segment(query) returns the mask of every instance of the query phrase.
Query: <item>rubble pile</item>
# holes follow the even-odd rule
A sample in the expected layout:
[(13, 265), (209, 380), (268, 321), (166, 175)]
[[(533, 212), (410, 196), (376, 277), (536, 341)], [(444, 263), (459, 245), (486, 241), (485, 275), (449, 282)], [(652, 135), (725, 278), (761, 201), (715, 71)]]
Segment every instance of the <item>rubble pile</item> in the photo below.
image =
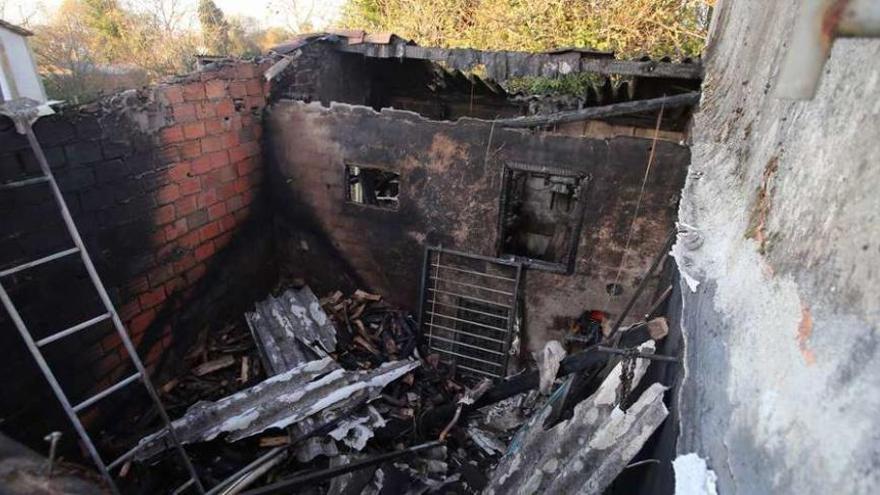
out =
[[(413, 316), (384, 302), (380, 296), (359, 290), (347, 297), (338, 291), (319, 299), (308, 287), (290, 288), (255, 304), (255, 310), (244, 315), (245, 325), (230, 325), (217, 332), (203, 334), (186, 360), (190, 371), (162, 385), (161, 392), (170, 409), (178, 440), (194, 451), (195, 464), (207, 481), (223, 488), (217, 493), (234, 493), (304, 472), (336, 469), (433, 442), (437, 444), (351, 473), (318, 479), (296, 490), (306, 493), (420, 493), (442, 487), (460, 493), (474, 493), (486, 486), (488, 472), (500, 458), (514, 429), (494, 431), (492, 425), (474, 423), (466, 428), (453, 428), (455, 421), (423, 425), (418, 420), (427, 409), (469, 401), (489, 384), (465, 375), (456, 377), (455, 369), (433, 355), (420, 354), (418, 325)], [(163, 430), (143, 437), (133, 462), (156, 463), (173, 445)], [(436, 442), (442, 430), (444, 442)]]
[[(653, 355), (653, 342), (665, 337), (665, 321), (659, 319), (623, 329), (611, 348), (596, 344), (571, 355), (558, 340), (536, 355), (537, 366), (505, 379), (494, 381), (459, 372), (437, 354), (425, 354), (415, 318), (383, 301), (381, 296), (359, 290), (348, 296), (338, 291), (320, 298), (305, 286), (284, 290), (256, 303), (253, 311), (245, 314), (244, 323), (202, 336), (187, 360), (191, 370), (161, 387), (165, 401), (169, 403), (177, 438), (191, 453), (198, 470), (214, 493), (231, 494), (310, 493), (318, 494), (530, 492), (551, 490), (578, 491), (577, 486), (592, 487), (584, 493), (601, 493), (634, 456), (665, 417), (662, 386), (656, 385), (632, 394), (651, 359), (675, 359)], [(143, 436), (131, 462), (147, 465), (163, 461), (173, 444), (165, 430)], [(572, 466), (590, 464), (591, 469), (569, 471)], [(577, 438), (595, 438), (585, 444)]]

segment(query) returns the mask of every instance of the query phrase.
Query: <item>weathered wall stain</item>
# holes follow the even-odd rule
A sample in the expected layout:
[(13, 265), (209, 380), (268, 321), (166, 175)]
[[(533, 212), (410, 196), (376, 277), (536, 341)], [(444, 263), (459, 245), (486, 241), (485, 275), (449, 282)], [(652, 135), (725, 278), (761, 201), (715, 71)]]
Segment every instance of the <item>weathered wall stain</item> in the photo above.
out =
[[(529, 348), (540, 347), (549, 336), (558, 336), (554, 317), (575, 317), (587, 309), (606, 309), (613, 314), (623, 307), (672, 227), (678, 195), (690, 157), (687, 147), (659, 141), (656, 160), (633, 235), (632, 248), (621, 271), (622, 294), (611, 298), (604, 289), (616, 277), (652, 141), (638, 138), (598, 139), (495, 129), (488, 123), (465, 119), (456, 123), (429, 121), (411, 113), (385, 110), (380, 113), (367, 108), (338, 104), (329, 108), (286, 99), (271, 104), (267, 117), (272, 185), (280, 215), (300, 215), (306, 211), (333, 252), (292, 250), (280, 254), (295, 273), (318, 285), (331, 274), (321, 273), (311, 267), (329, 265), (324, 258), (338, 255), (352, 273), (347, 280), (358, 280), (404, 307), (416, 309), (424, 242), (495, 257), (496, 253), (503, 165), (507, 161), (563, 167), (588, 175), (586, 217), (579, 242), (575, 273), (569, 276), (529, 269), (524, 292), (531, 338)], [(399, 210), (389, 211), (345, 202), (344, 168), (347, 161), (400, 172), (401, 186)], [(636, 316), (647, 310), (657, 278), (631, 313)], [(299, 234), (292, 229), (282, 235), (296, 238)], [(487, 142), (491, 132), (492, 138), (487, 159)]]

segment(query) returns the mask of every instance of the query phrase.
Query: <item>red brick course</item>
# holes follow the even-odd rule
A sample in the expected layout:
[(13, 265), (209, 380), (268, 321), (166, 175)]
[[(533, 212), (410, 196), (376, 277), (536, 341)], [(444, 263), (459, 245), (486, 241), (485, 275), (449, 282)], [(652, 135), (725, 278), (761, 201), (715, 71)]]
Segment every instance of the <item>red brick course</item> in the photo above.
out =
[[(132, 335), (140, 336), (154, 321), (160, 310), (176, 296), (190, 290), (204, 276), (212, 259), (227, 246), (241, 222), (246, 219), (261, 177), (261, 153), (259, 138), (262, 134), (261, 119), (253, 115), (265, 105), (266, 87), (261, 76), (262, 72), (255, 64), (244, 62), (212, 72), (199, 74), (200, 80), (164, 85), (157, 88), (157, 100), (167, 107), (167, 125), (158, 132), (155, 143), (161, 151), (160, 162), (167, 163), (164, 182), (154, 191), (155, 207), (152, 217), (157, 229), (153, 237), (155, 262), (125, 287), (120, 312)], [(150, 349), (146, 357), (148, 363), (162, 351)], [(105, 348), (116, 349), (118, 344), (108, 337)], [(171, 336), (164, 336), (158, 340), (168, 345)]]

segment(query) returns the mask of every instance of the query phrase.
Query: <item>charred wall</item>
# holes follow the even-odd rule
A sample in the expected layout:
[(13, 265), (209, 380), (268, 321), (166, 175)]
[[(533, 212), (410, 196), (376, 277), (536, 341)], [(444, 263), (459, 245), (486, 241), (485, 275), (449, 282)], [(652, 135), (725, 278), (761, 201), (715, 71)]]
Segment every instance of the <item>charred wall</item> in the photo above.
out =
[[(499, 129), (487, 122), (465, 119), (454, 123), (431, 121), (412, 113), (335, 104), (330, 107), (282, 99), (266, 108), (267, 164), (275, 210), (280, 261), (292, 275), (302, 277), (321, 290), (364, 287), (379, 291), (395, 303), (414, 309), (417, 304), (424, 244), (433, 244), (489, 256), (497, 255), (500, 199), (505, 162), (516, 162), (564, 168), (587, 174), (585, 213), (572, 275), (528, 269), (524, 289), (531, 348), (540, 345), (549, 333), (565, 328), (569, 319), (588, 309), (603, 309), (617, 314), (632, 294), (673, 225), (678, 197), (689, 160), (688, 148), (669, 142), (659, 142), (628, 250), (627, 235), (638, 198), (652, 141), (629, 137), (598, 139)], [(375, 167), (400, 173), (399, 209), (388, 210), (346, 201), (345, 164)], [(654, 279), (632, 313), (638, 315), (646, 311), (658, 282)], [(614, 281), (626, 253), (619, 282), (624, 291), (613, 297), (605, 288)]]
[[(266, 100), (258, 64), (242, 62), (190, 75), (154, 88), (122, 93), (85, 107), (70, 108), (39, 120), (34, 127), (80, 232), (142, 359), (155, 370), (183, 364), (181, 359), (200, 331), (210, 330), (227, 316), (237, 315), (274, 282), (274, 262), (269, 213), (262, 191), (261, 126), (260, 113)], [(1, 280), (36, 337), (44, 337), (104, 312), (77, 256), (70, 256)], [(24, 439), (37, 447), (48, 430), (69, 428), (57, 403), (5, 311), (0, 311), (0, 342), (5, 352), (0, 371), (7, 379), (0, 381), (0, 427), (12, 436), (34, 435)], [(72, 246), (46, 184), (0, 192), (0, 268), (7, 268)], [(125, 352), (111, 325), (106, 322), (44, 348), (46, 356), (72, 400), (76, 402), (131, 373)], [(0, 183), (36, 175), (39, 171), (26, 140), (16, 133), (10, 120), (0, 120)], [(117, 396), (102, 401), (101, 408), (120, 406)]]

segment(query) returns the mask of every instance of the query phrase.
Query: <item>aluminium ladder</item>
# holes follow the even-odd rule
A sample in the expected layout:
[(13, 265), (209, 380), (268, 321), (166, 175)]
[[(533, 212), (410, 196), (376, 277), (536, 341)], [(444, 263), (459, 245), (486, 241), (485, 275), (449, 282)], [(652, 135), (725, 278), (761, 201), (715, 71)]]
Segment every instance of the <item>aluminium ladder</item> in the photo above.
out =
[[(200, 494), (204, 494), (204, 489), (188, 456), (178, 440), (169, 418), (130, 339), (126, 330), (91, 260), (31, 125), (38, 117), (38, 103), (32, 100), (20, 99), (0, 105), (0, 113), (12, 118), (19, 133), (25, 134), (35, 155), (43, 175), (36, 177), (0, 185), (0, 191), (37, 184), (48, 183), (75, 247), (0, 271), (0, 300), (8, 313), (94, 462), (113, 493), (119, 495), (119, 490), (110, 472), (124, 464), (136, 454), (139, 444), (109, 463), (105, 463), (79, 418), (79, 413), (108, 396), (138, 381), (145, 387), (161, 418), (163, 429), (168, 429), (173, 446), (182, 459), (191, 478), (175, 490), (175, 494), (194, 488)], [(35, 341), (2, 283), (4, 277), (75, 254), (79, 255), (106, 311), (102, 314), (44, 338)], [(106, 320), (111, 320), (137, 372), (77, 404), (71, 404), (42, 353), (40, 349), (48, 344), (65, 338)]]

